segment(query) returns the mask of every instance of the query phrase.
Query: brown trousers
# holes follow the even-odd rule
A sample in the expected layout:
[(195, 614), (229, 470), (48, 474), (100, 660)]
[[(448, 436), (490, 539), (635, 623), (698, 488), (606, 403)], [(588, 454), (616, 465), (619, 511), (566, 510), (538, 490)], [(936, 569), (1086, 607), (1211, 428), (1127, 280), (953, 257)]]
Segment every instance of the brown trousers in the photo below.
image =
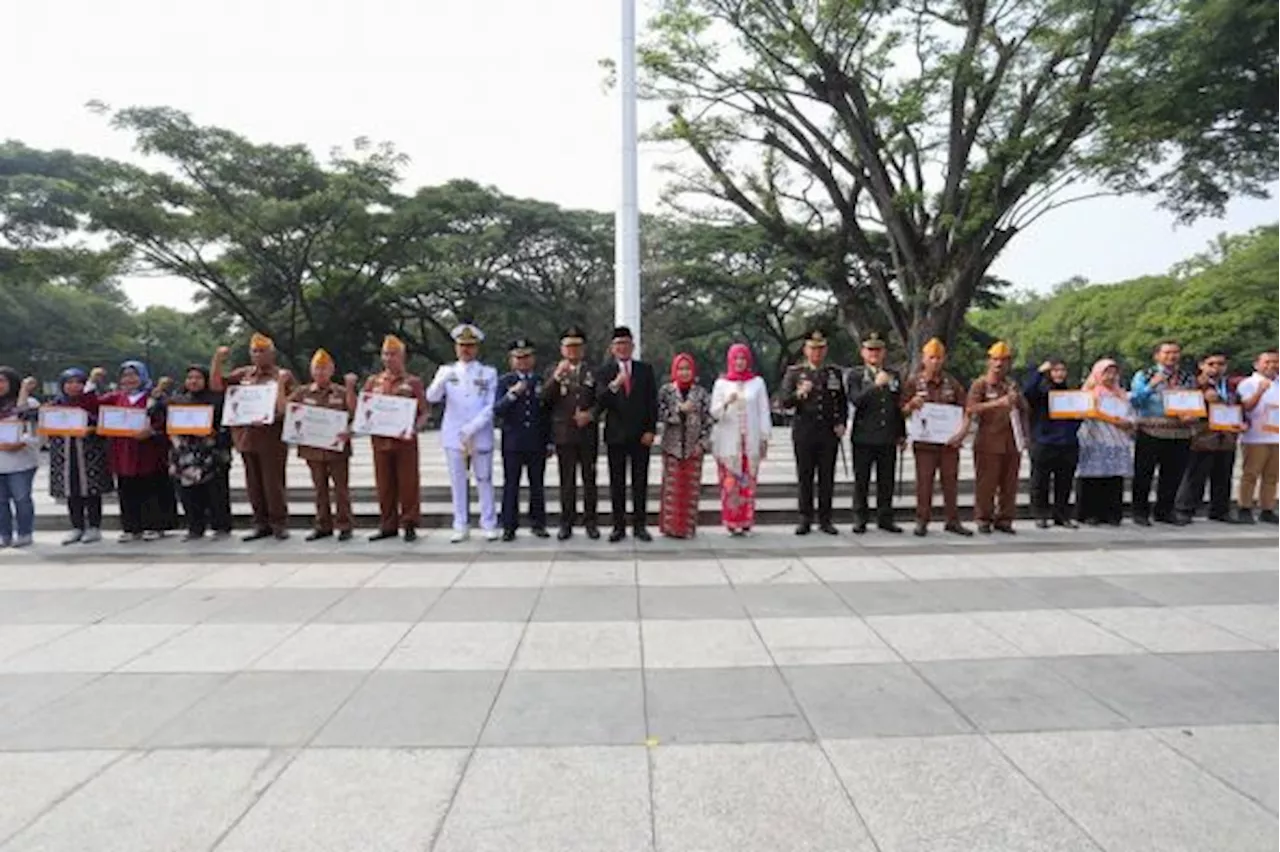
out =
[(928, 523), (931, 516), (935, 474), (940, 474), (944, 508), (944, 517), (947, 524), (959, 523), (957, 504), (957, 494), (959, 463), (959, 449), (942, 445), (914, 443), (913, 449), (916, 466), (916, 519), (918, 523)]
[(1021, 453), (991, 453), (975, 451), (975, 520), (979, 523), (1011, 524), (1015, 517)]
[(1276, 506), (1277, 480), (1280, 476), (1280, 444), (1242, 444), (1243, 466), (1239, 487), (1238, 503), (1241, 509), (1252, 509), (1255, 504), (1255, 488), (1258, 492), (1258, 504), (1262, 510), (1275, 510)]
[[(349, 458), (345, 456), (337, 456), (328, 460), (308, 460), (315, 497), (316, 514), (314, 527), (319, 532), (346, 531), (352, 529), (351, 500), (349, 486)], [(333, 506), (331, 509), (330, 481), (333, 487)]]
[(374, 450), (375, 482), (380, 512), (380, 528), (385, 531), (395, 531), (401, 528), (417, 527), (420, 519), (420, 500), (419, 446), (416, 438), (409, 441), (397, 441), (394, 446), (385, 446)]
[(282, 442), (275, 442), (269, 447), (251, 452), (242, 452), (242, 458), (245, 468), (246, 486), (253, 514), (253, 529), (258, 530), (268, 529), (277, 532), (287, 529), (288, 512), (286, 480), (287, 446)]

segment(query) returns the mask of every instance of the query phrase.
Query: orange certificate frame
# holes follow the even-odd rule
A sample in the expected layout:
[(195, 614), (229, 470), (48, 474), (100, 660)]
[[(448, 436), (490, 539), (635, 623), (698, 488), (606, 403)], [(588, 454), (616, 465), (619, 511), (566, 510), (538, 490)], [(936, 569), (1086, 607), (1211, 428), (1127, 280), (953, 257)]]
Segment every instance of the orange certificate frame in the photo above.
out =
[(166, 434), (173, 436), (192, 436), (203, 437), (212, 434), (214, 430), (214, 406), (205, 404), (176, 404), (167, 407)]
[(85, 409), (73, 406), (56, 406), (50, 405), (39, 408), (37, 431), (39, 435), (49, 437), (84, 437), (89, 434), (88, 413)]
[(123, 406), (103, 406), (99, 409), (97, 434), (108, 437), (124, 437), (131, 438), (139, 436), (149, 426), (149, 413), (146, 409)]
[(1275, 434), (1280, 434), (1280, 406), (1274, 405), (1266, 405), (1263, 412), (1263, 420), (1262, 431), (1266, 433)]
[(1239, 405), (1216, 404), (1209, 404), (1208, 411), (1209, 430), (1213, 431), (1226, 432), (1244, 432), (1245, 426), (1243, 407)]
[(1055, 390), (1048, 393), (1048, 409), (1050, 419), (1081, 420), (1088, 418), (1094, 408), (1094, 397), (1088, 390)]
[(1176, 417), (1205, 418), (1207, 414), (1206, 404), (1203, 391), (1195, 389), (1171, 389), (1163, 393), (1163, 405), (1165, 417)]

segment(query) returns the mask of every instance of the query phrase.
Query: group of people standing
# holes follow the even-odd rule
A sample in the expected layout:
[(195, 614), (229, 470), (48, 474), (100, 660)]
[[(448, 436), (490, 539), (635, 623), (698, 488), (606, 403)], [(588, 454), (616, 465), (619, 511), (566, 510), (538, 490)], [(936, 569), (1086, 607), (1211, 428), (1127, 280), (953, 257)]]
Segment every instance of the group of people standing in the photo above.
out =
[[(360, 395), (391, 395), (416, 401), (414, 425), (397, 436), (371, 436), (380, 527), (369, 538), (416, 540), (420, 516), (419, 434), (432, 404), (444, 405), (441, 438), (453, 495), (453, 542), (469, 538), (471, 483), (479, 494), (479, 529), (488, 540), (513, 540), (520, 525), (519, 484), (528, 482), (531, 533), (548, 538), (544, 466), (553, 454), (559, 462), (560, 541), (580, 525), (590, 539), (600, 538), (596, 467), (602, 439), (608, 459), (613, 543), (629, 534), (646, 542), (649, 457), (656, 447), (662, 459), (659, 531), (678, 539), (696, 534), (704, 458), (714, 459), (723, 524), (732, 536), (753, 529), (760, 463), (767, 457), (772, 425), (770, 395), (746, 345), (734, 344), (710, 390), (698, 381), (695, 359), (683, 352), (672, 359), (669, 381), (659, 384), (652, 366), (635, 358), (632, 334), (625, 326), (612, 330), (609, 360), (595, 369), (585, 363), (586, 334), (575, 325), (560, 335), (558, 362), (540, 372), (534, 344), (521, 338), (508, 345), (509, 370), (502, 374), (477, 360), (484, 333), (471, 322), (452, 329), (456, 361), (440, 366), (429, 385), (407, 371), (404, 343), (389, 334), (381, 347), (382, 371), (362, 383), (352, 372), (335, 382), (336, 364), (324, 349), (315, 352), (306, 384), (278, 366), (273, 341), (258, 333), (251, 338), (248, 365), (227, 371), (228, 348), (219, 348), (210, 366), (192, 365), (175, 393), (167, 380), (153, 382), (144, 363), (126, 361), (109, 389), (104, 369), (63, 371), (51, 405), (84, 409), (90, 428), (86, 434), (50, 438), (50, 492), (68, 506), (68, 544), (100, 540), (103, 496), (118, 491), (123, 541), (155, 539), (176, 526), (180, 499), (189, 539), (231, 534), (229, 473), (234, 448), (242, 459), (253, 521), (245, 540), (289, 537), (283, 412), (289, 403), (346, 412), (348, 427), (335, 447), (298, 446), (298, 456), (308, 464), (315, 498), (315, 521), (307, 540), (353, 537), (350, 485), (351, 425)], [(946, 349), (939, 340), (928, 341), (908, 376), (886, 367), (886, 343), (873, 333), (861, 343), (862, 365), (846, 370), (826, 362), (828, 340), (816, 330), (804, 339), (804, 358), (783, 377), (779, 400), (794, 416), (792, 432), (800, 520), (796, 534), (836, 533), (833, 504), (836, 463), (848, 436), (852, 455), (854, 534), (865, 534), (870, 520), (870, 482), (876, 482), (875, 524), (882, 531), (901, 533), (893, 514), (894, 490), (907, 444), (915, 461), (915, 535), (928, 535), (936, 481), (941, 486), (944, 530), (967, 537), (974, 533), (960, 521), (957, 497), (961, 447), (972, 431), (977, 530), (1012, 534), (1022, 452), (1031, 454), (1031, 500), (1038, 527), (1121, 523), (1125, 478), (1132, 478), (1133, 521), (1190, 524), (1209, 488), (1209, 519), (1231, 522), (1276, 521), (1277, 445), (1277, 356), (1274, 350), (1259, 354), (1252, 377), (1229, 380), (1226, 355), (1211, 352), (1193, 372), (1182, 368), (1179, 345), (1163, 341), (1126, 392), (1113, 359), (1096, 362), (1081, 389), (1108, 418), (1054, 412), (1053, 395), (1070, 390), (1065, 363), (1051, 358), (1015, 381), (1010, 347), (999, 341), (987, 353), (987, 370), (967, 388), (946, 370)], [(0, 546), (27, 546), (33, 530), (32, 482), (39, 458), (37, 383), (0, 367), (0, 423), (24, 423), (17, 442), (0, 444)], [(229, 386), (277, 384), (275, 418), (222, 428)], [(1168, 412), (1162, 397), (1169, 390), (1197, 390), (1207, 405), (1240, 406), (1239, 428), (1218, 429), (1200, 415)], [(146, 427), (135, 435), (105, 437), (92, 430), (105, 406), (144, 409)], [(210, 406), (215, 426), (201, 434), (166, 434), (166, 410), (177, 405)], [(1245, 455), (1236, 514), (1230, 512), (1230, 488), (1237, 443)], [(500, 511), (493, 490), (494, 451), (501, 452), (505, 486)], [(926, 415), (946, 423), (947, 433), (925, 430)]]
[[(944, 530), (965, 537), (974, 533), (959, 520), (957, 496), (961, 447), (972, 431), (975, 490), (974, 516), (979, 533), (1012, 533), (1023, 450), (1031, 459), (1031, 504), (1038, 528), (1122, 523), (1125, 479), (1132, 479), (1132, 517), (1136, 524), (1191, 524), (1209, 489), (1208, 519), (1229, 523), (1277, 522), (1277, 353), (1272, 349), (1257, 355), (1252, 376), (1231, 380), (1226, 353), (1213, 352), (1200, 359), (1195, 372), (1181, 368), (1181, 348), (1175, 341), (1162, 341), (1153, 351), (1153, 364), (1135, 375), (1130, 390), (1123, 389), (1117, 362), (1106, 358), (1094, 364), (1081, 388), (1089, 407), (1054, 412), (1050, 403), (1056, 393), (1070, 392), (1067, 364), (1056, 358), (1030, 368), (1020, 383), (1011, 374), (1013, 351), (1002, 341), (988, 349), (986, 371), (966, 388), (945, 369), (946, 349), (936, 338), (923, 346), (916, 368), (906, 378), (884, 366), (885, 343), (872, 333), (861, 345), (862, 365), (845, 371), (825, 363), (826, 339), (816, 331), (805, 342), (805, 362), (788, 372), (780, 394), (784, 405), (795, 410), (793, 437), (799, 483), (799, 535), (809, 534), (815, 520), (813, 481), (817, 480), (816, 522), (820, 530), (833, 535), (832, 499), (836, 456), (846, 432), (851, 432), (854, 486), (854, 534), (866, 533), (871, 479), (875, 478), (877, 527), (892, 533), (903, 532), (892, 517), (895, 463), (909, 443), (915, 463), (915, 536), (926, 536), (932, 519), (934, 482), (942, 484)], [(911, 434), (910, 426), (928, 405), (953, 413), (951, 435)], [(1163, 395), (1168, 391), (1192, 391), (1201, 401), (1200, 411), (1170, 412)], [(1244, 449), (1237, 513), (1229, 509), (1237, 443)], [(1237, 409), (1235, 425), (1208, 417), (1216, 406)]]

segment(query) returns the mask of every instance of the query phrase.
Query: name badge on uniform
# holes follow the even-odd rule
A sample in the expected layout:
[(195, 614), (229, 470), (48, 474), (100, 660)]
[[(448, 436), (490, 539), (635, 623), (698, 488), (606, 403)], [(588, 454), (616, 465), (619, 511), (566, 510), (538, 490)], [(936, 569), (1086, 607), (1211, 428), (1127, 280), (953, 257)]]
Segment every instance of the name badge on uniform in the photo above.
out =
[(842, 382), (839, 376), (835, 372), (828, 371), (827, 376), (827, 390), (834, 391), (839, 391), (842, 387)]
[(582, 379), (582, 385), (589, 388), (595, 386), (595, 381), (594, 374), (588, 371)]
[(478, 378), (474, 380), (475, 387), (481, 392), (487, 392), (488, 388), (488, 381), (482, 378)]
[(450, 373), (446, 380), (447, 383), (456, 385), (459, 384), (460, 380), (456, 373)]

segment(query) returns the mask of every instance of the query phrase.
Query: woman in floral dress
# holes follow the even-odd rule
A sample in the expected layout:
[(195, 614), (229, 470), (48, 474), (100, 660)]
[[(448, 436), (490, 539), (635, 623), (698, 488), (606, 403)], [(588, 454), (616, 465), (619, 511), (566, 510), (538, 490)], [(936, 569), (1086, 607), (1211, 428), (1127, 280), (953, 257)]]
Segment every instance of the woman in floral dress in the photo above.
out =
[(660, 532), (668, 537), (689, 538), (696, 534), (702, 463), (711, 424), (709, 413), (709, 396), (706, 389), (696, 384), (695, 362), (692, 356), (682, 352), (672, 360), (671, 381), (659, 389), (659, 420), (663, 425), (661, 444), (663, 467), (660, 514)]

